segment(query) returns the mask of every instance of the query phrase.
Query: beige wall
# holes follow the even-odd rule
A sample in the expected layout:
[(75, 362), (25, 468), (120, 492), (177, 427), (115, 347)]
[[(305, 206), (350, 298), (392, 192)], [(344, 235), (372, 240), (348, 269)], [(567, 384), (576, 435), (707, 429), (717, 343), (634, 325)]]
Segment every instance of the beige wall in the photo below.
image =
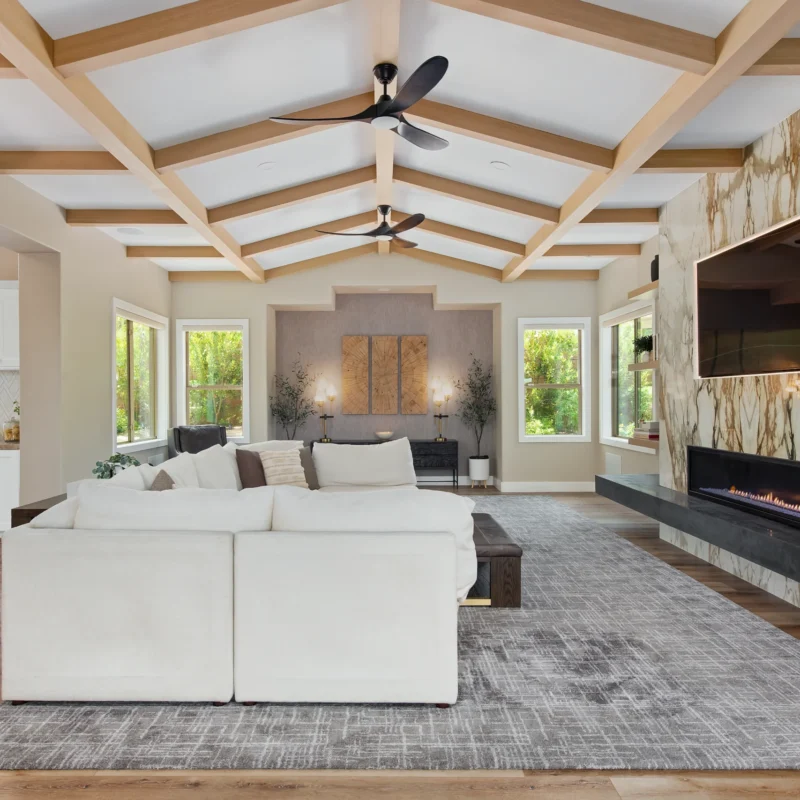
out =
[(61, 354), (60, 267), (58, 254), (35, 253), (20, 255), (20, 416), (21, 427), (20, 470), (20, 503), (25, 504), (61, 493), (63, 484), (62, 475)]
[[(111, 361), (112, 357), (111, 321), (113, 296), (166, 316), (170, 313), (171, 286), (166, 272), (145, 259), (126, 259), (123, 246), (99, 231), (88, 228), (72, 228), (65, 223), (62, 209), (13, 179), (4, 175), (0, 180), (0, 224), (60, 254), (61, 310), (61, 397), (62, 480), (68, 481), (90, 476), (95, 461), (108, 457), (112, 451), (113, 434)], [(48, 453), (41, 453), (36, 456), (46, 460)], [(150, 454), (136, 454), (142, 461)]]
[[(268, 426), (267, 413), (268, 381), (275, 369), (274, 330), (274, 308), (332, 308), (335, 288), (346, 292), (353, 289), (388, 287), (405, 291), (421, 287), (433, 290), (436, 308), (496, 307), (494, 327), (495, 366), (500, 365), (499, 392), (502, 428), (494, 430), (500, 478), (512, 488), (514, 483), (593, 483), (597, 458), (597, 410), (593, 402), (593, 443), (519, 443), (517, 420), (517, 321), (519, 317), (596, 316), (596, 281), (522, 281), (506, 284), (394, 255), (390, 257), (366, 256), (321, 269), (276, 279), (261, 286), (249, 284), (175, 283), (172, 292), (174, 318), (250, 318), (251, 376), (251, 440), (266, 439)], [(597, 385), (596, 359), (597, 337), (593, 335), (592, 386)]]
[[(633, 302), (628, 299), (628, 292), (650, 282), (650, 265), (653, 258), (658, 252), (658, 236), (643, 244), (640, 256), (619, 258), (601, 270), (597, 290), (597, 317)], [(597, 473), (607, 472), (609, 467), (607, 456), (619, 457), (621, 461), (620, 470), (622, 474), (647, 473), (656, 474), (659, 470), (657, 450), (650, 454), (642, 453), (620, 447), (600, 444), (598, 449)]]
[(10, 250), (0, 247), (0, 281), (14, 280), (18, 280), (18, 254)]

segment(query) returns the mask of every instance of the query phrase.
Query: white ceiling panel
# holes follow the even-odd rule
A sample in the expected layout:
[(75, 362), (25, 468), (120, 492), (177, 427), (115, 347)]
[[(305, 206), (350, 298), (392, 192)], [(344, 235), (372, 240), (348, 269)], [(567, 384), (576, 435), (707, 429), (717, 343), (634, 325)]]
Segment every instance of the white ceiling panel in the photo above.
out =
[(188, 3), (192, 0), (20, 0), (23, 5), (52, 38), (59, 38), (128, 20), (137, 17)]
[(265, 269), (291, 264), (324, 255), (358, 247), (376, 241), (368, 237), (347, 237), (330, 236), (320, 239), (303, 243), (292, 247), (269, 253), (260, 254), (254, 257)]
[(651, 224), (615, 224), (585, 224), (574, 227), (561, 238), (560, 243), (567, 244), (637, 244), (645, 242), (657, 235), (659, 230), (657, 223)]
[(693, 119), (667, 146), (674, 148), (681, 147), (743, 147), (752, 143), (800, 108), (800, 77), (788, 76), (750, 76), (739, 79)]
[(542, 221), (499, 211), (423, 190), (403, 184), (395, 184), (393, 188), (394, 206), (408, 214), (422, 213), (434, 220), (497, 236), (519, 242), (527, 242), (541, 226)]
[(369, 126), (351, 124), (331, 127), (317, 133), (182, 170), (179, 175), (206, 206), (212, 207), (346, 172), (375, 163), (375, 134)]
[(419, 244), (420, 249), (501, 269), (511, 260), (511, 256), (507, 253), (436, 235), (427, 231), (416, 229), (402, 236)]
[(130, 226), (98, 227), (98, 229), (123, 244), (130, 246), (207, 246), (208, 242), (196, 231), (187, 225), (138, 225)]
[[(451, 143), (448, 148), (435, 152), (423, 150), (397, 137), (395, 160), (400, 165), (499, 192), (559, 207), (590, 173), (581, 168), (506, 148), (477, 139), (438, 130), (429, 126), (423, 126)], [(509, 169), (499, 170), (491, 165), (494, 160), (508, 165)]]
[(138, 179), (130, 174), (121, 173), (109, 175), (29, 175), (13, 176), (19, 181), (58, 205), (68, 209), (91, 208), (166, 208), (165, 204)]
[(611, 208), (660, 207), (701, 178), (703, 174), (654, 174), (642, 173), (631, 176), (621, 188), (600, 205), (600, 208)]
[(239, 243), (244, 244), (314, 226), (324, 227), (324, 223), (362, 213), (376, 208), (375, 185), (366, 185), (329, 196), (307, 201), (301, 204), (256, 216), (231, 222), (225, 226)]
[(0, 80), (0, 149), (12, 150), (63, 149), (102, 149), (90, 135), (29, 80)]
[(172, 271), (236, 271), (236, 268), (225, 259), (220, 258), (216, 259), (212, 258), (200, 259), (151, 258), (149, 260), (167, 270)]
[(718, 36), (726, 26), (747, 4), (747, 0), (588, 0), (593, 4), (714, 37)]
[(401, 81), (426, 58), (439, 54), (450, 59), (450, 71), (428, 97), (437, 101), (613, 148), (680, 75), (676, 70), (436, 4), (430, 0), (404, 0), (401, 37), (403, 45), (400, 61)]
[(582, 270), (599, 269), (615, 260), (617, 257), (548, 257), (546, 256), (538, 259), (535, 263), (533, 269), (562, 270)]
[(267, 118), (274, 114), (288, 113), (372, 89), (370, 45), (365, 14), (357, 0), (350, 2), (93, 72), (90, 77), (154, 148), (158, 148)]

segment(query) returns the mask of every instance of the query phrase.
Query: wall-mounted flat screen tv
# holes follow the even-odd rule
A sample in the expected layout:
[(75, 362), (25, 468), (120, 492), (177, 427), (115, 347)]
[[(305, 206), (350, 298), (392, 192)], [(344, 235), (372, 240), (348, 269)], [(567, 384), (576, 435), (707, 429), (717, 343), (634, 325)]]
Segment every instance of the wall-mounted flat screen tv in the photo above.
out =
[(697, 262), (696, 351), (698, 375), (702, 378), (800, 372), (800, 220), (795, 220), (724, 251)]

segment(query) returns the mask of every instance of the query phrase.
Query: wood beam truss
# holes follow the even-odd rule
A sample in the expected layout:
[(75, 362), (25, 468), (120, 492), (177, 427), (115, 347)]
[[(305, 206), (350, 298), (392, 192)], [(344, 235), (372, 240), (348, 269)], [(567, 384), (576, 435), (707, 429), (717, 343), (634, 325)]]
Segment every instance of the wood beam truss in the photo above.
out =
[(685, 72), (629, 133), (617, 148), (614, 168), (609, 174), (593, 173), (572, 194), (561, 208), (557, 222), (544, 225), (527, 244), (525, 257), (513, 259), (503, 270), (503, 280), (515, 280), (603, 201), (621, 186), (623, 182), (658, 152), (678, 131), (763, 56), (789, 30), (800, 20), (800, 0), (751, 0), (715, 41), (716, 60), (712, 68), (704, 75)]

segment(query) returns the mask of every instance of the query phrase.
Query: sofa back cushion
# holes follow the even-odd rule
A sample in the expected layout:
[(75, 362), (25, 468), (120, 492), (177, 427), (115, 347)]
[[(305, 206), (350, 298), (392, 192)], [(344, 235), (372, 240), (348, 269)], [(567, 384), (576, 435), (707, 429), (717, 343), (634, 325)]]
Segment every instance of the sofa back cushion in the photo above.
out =
[(160, 531), (217, 531), (221, 532), (264, 531), (271, 529), (274, 490), (269, 487), (244, 490), (184, 489), (162, 492), (138, 492), (134, 490), (89, 484), (80, 487), (74, 525), (75, 529), (96, 530)]
[(409, 439), (403, 438), (394, 441), (371, 445), (314, 444), (313, 459), (320, 487), (339, 486), (382, 486), (415, 485), (416, 479)]

